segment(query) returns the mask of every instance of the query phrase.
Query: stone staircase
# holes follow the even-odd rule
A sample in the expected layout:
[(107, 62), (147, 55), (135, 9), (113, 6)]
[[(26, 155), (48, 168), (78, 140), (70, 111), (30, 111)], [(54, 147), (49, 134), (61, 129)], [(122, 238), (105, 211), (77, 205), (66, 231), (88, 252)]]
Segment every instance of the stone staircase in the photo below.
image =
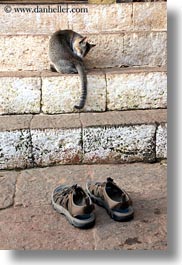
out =
[[(130, 3), (105, 5), (77, 4), (73, 5), (69, 4), (64, 5), (70, 11), (74, 8), (87, 11), (76, 13), (55, 13), (15, 12), (15, 8), (26, 7), (19, 5), (11, 5), (13, 12), (6, 14), (3, 10), (5, 4), (1, 4), (0, 31), (0, 169), (26, 168), (65, 164), (125, 163), (134, 162), (153, 162), (167, 158), (166, 144), (167, 140), (167, 87), (166, 64), (167, 57), (166, 50), (166, 2), (157, 3)], [(89, 54), (85, 61), (88, 72), (88, 97), (85, 107), (81, 113), (76, 111), (72, 108), (79, 100), (81, 91), (78, 75), (64, 75), (49, 72), (48, 47), (49, 36), (56, 30), (69, 28), (87, 36), (89, 41), (97, 45)], [(36, 5), (25, 5), (30, 8), (35, 8)]]
[[(167, 250), (167, 185), (166, 181), (167, 135), (167, 118), (166, 35), (166, 2), (99, 5), (85, 4), (66, 4), (61, 6), (68, 9), (69, 13), (36, 13), (37, 4), (29, 5), (12, 4), (13, 0), (8, 2), (12, 10), (8, 13), (3, 12), (6, 4), (0, 4), (0, 163), (0, 249), (27, 250), (146, 250)], [(87, 181), (105, 181), (107, 177), (113, 178), (119, 186), (124, 188), (132, 197), (135, 216), (131, 222), (114, 222), (101, 207), (95, 206), (96, 224), (92, 229), (79, 231), (70, 225), (64, 217), (52, 209), (51, 202), (52, 190), (60, 184), (72, 185), (76, 183), (84, 188)], [(77, 75), (63, 75), (49, 72), (48, 41), (50, 36), (57, 29), (72, 29), (88, 37), (89, 41), (97, 44), (85, 60), (88, 74), (88, 98), (84, 109), (80, 112), (74, 111), (73, 106), (80, 101), (80, 82)], [(15, 8), (29, 8), (27, 12), (15, 12)], [(89, 0), (89, 2), (114, 2), (114, 0)], [(73, 13), (71, 8), (77, 8), (81, 13)], [(39, 9), (47, 6), (39, 4)], [(50, 7), (57, 8), (56, 4)]]

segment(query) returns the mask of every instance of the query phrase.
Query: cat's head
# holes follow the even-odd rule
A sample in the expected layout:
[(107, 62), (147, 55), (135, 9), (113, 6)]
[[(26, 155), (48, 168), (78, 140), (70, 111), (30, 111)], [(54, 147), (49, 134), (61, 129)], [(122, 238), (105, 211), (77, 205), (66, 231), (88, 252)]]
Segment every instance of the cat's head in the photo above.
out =
[(85, 57), (90, 50), (92, 48), (96, 46), (96, 44), (91, 44), (86, 41), (86, 37), (82, 37), (84, 38), (76, 39), (78, 40), (74, 43), (73, 48), (74, 53), (81, 58)]

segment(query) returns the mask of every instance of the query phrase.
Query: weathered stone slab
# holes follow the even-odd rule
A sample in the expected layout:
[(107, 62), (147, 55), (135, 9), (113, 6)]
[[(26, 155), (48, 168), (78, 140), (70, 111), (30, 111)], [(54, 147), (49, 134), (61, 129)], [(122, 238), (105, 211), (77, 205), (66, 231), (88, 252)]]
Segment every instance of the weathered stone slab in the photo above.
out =
[(40, 111), (40, 98), (41, 82), (40, 78), (36, 77), (0, 77), (0, 114), (6, 114), (35, 113), (39, 113)]
[[(112, 33), (92, 34), (88, 34), (88, 40), (97, 45), (90, 52), (85, 59), (86, 68), (90, 69), (95, 68), (105, 68), (125, 66), (162, 66), (166, 65), (167, 57), (167, 36), (166, 32), (137, 32), (133, 33), (127, 32), (129, 33)], [(41, 71), (49, 68), (48, 45), (49, 36), (39, 35), (21, 35), (17, 36), (0, 36), (0, 71), (5, 71), (32, 70)]]
[(167, 76), (165, 72), (155, 72), (127, 73), (123, 72), (117, 73), (111, 73), (106, 74), (107, 84), (107, 110), (121, 110), (134, 109), (138, 109), (167, 108)]
[(41, 71), (49, 68), (48, 57), (48, 43), (49, 37), (45, 35), (40, 36), (30, 35), (15, 35), (13, 36), (0, 36), (0, 71), (25, 71), (27, 70), (34, 71), (32, 70)]
[[(78, 75), (57, 75), (50, 77), (43, 77), (42, 84), (42, 109), (44, 113), (54, 114), (55, 113), (62, 113), (75, 112), (74, 105), (80, 104), (79, 103), (81, 95), (81, 83)], [(106, 107), (106, 85), (105, 78), (104, 74), (100, 73), (101, 74), (92, 74), (94, 75), (88, 74), (88, 87), (87, 100), (85, 106), (83, 110), (86, 111), (105, 111)]]
[(155, 132), (156, 128), (155, 125), (140, 125), (136, 126), (116, 127), (103, 127), (83, 128), (83, 141), (84, 163), (112, 163), (116, 162), (119, 163), (126, 162), (143, 161), (150, 162), (155, 160)]
[(115, 111), (111, 111), (99, 113), (82, 113), (80, 114), (80, 118), (83, 128), (88, 127), (100, 127), (111, 126), (109, 127), (116, 126), (127, 126), (132, 125), (151, 124), (155, 124), (166, 123), (167, 121), (167, 110), (165, 109), (155, 109), (151, 110), (145, 110)]
[(93, 4), (108, 4), (115, 3), (115, 0), (88, 0), (88, 3)]
[(151, 3), (152, 2), (145, 3), (141, 2), (143, 3), (133, 3), (133, 16), (134, 30), (147, 30), (162, 31), (167, 30), (167, 5), (165, 2)]
[(167, 158), (167, 124), (162, 124), (158, 126), (156, 134), (156, 157), (159, 158)]
[[(150, 162), (155, 159), (155, 149), (159, 158), (166, 158), (166, 152), (167, 132), (164, 124), (167, 122), (167, 114), (165, 109), (157, 110), (120, 111), (97, 113), (67, 114), (53, 115), (25, 115), (20, 115), (4, 116), (0, 117), (0, 169), (6, 169), (21, 168), (37, 166), (46, 166), (54, 164), (67, 164), (88, 163), (97, 163), (101, 162), (105, 163), (126, 162), (143, 161)], [(156, 124), (162, 124), (158, 127), (155, 139), (155, 130)]]
[[(106, 89), (107, 91), (107, 109), (109, 110), (159, 108), (165, 108), (167, 105), (167, 76), (165, 71), (154, 70), (150, 67), (149, 70), (135, 69), (128, 68), (130, 70), (117, 70), (102, 72), (89, 71), (88, 76), (88, 92), (86, 104), (83, 111), (106, 111)], [(13, 76), (11, 72), (8, 77), (6, 73), (4, 78), (1, 71), (0, 82), (0, 90), (1, 94), (0, 103), (0, 114), (10, 114), (39, 113), (42, 106), (42, 112), (50, 114), (65, 113), (75, 112), (74, 105), (79, 103), (81, 95), (81, 83), (78, 75), (64, 75), (47, 72), (42, 74), (42, 84), (39, 75), (30, 77), (30, 73), (24, 76)]]
[[(117, 4), (102, 5), (103, 1), (99, 1), (101, 4), (94, 5), (94, 0), (91, 6), (86, 4), (84, 6), (79, 4), (73, 5), (60, 6), (60, 8), (56, 5), (47, 6), (39, 5), (37, 8), (37, 5), (13, 5), (11, 8), (11, 12), (5, 13), (6, 5), (2, 3), (1, 7), (2, 15), (0, 19), (4, 26), (0, 30), (1, 34), (42, 34), (49, 34), (61, 28), (72, 28), (75, 30), (79, 29), (81, 31), (96, 32), (112, 30), (116, 31), (132, 30), (133, 26), (132, 15), (134, 16), (134, 30), (166, 30), (166, 3), (134, 3), (132, 8), (132, 4), (127, 3), (116, 5)], [(103, 17), (101, 21), (100, 19), (101, 13)], [(47, 7), (49, 12), (45, 12)], [(115, 2), (111, 0), (110, 3)], [(86, 25), (84, 21), (87, 21)]]
[(3, 25), (0, 29), (0, 35), (24, 34), (36, 35), (43, 34), (51, 34), (56, 30), (69, 28), (77, 31), (81, 33), (90, 32), (90, 33), (110, 31), (111, 32), (135, 30), (166, 30), (166, 3), (162, 2), (156, 3), (125, 3), (115, 4), (115, 0), (105, 0), (108, 4), (103, 6), (104, 0), (91, 0), (93, 5), (84, 4), (84, 5), (79, 4), (59, 5), (40, 5), (32, 4), (20, 5), (15, 4), (9, 8), (9, 13), (5, 12), (7, 4), (1, 4), (0, 9), (1, 13), (0, 24)]
[(97, 45), (88, 53), (88, 54), (84, 60), (85, 60), (86, 67), (89, 69), (96, 68), (104, 68), (117, 67), (121, 65), (122, 64), (124, 48), (123, 46), (124, 42), (124, 34), (122, 33), (115, 34), (115, 33), (108, 33), (104, 34), (90, 34), (88, 37), (89, 41)]
[(165, 32), (135, 32), (133, 33), (129, 33), (125, 34), (124, 39), (124, 52), (122, 56), (120, 56), (120, 63), (121, 65), (136, 66), (141, 66), (139, 65), (148, 66), (165, 66), (167, 63), (167, 33)]
[(14, 203), (14, 199), (16, 186), (17, 173), (15, 172), (6, 172), (2, 171), (1, 173), (0, 171), (0, 210), (9, 207)]
[(21, 206), (26, 207), (37, 207), (41, 208), (43, 206), (47, 205), (51, 205), (51, 197), (53, 189), (60, 185), (72, 185), (76, 183), (83, 186), (83, 182), (91, 180), (87, 173), (87, 169), (86, 165), (62, 165), (60, 166), (58, 165), (54, 167), (49, 167), (30, 169), (21, 171), (21, 173), (18, 178), (17, 182), (17, 186), (15, 199), (14, 206), (17, 207)]
[[(36, 207), (22, 207), (6, 209), (0, 212), (0, 234), (1, 238), (0, 243), (0, 248), (6, 250), (8, 249), (13, 250), (58, 250), (94, 250), (94, 238), (92, 229), (87, 230), (75, 229), (75, 227), (71, 226), (64, 216), (61, 215), (54, 210), (51, 205), (47, 205), (43, 204), (43, 205)], [(51, 174), (50, 178), (53, 176)]]
[(12, 131), (16, 130), (29, 129), (30, 127), (31, 120), (33, 116), (34, 115), (30, 115), (26, 114), (27, 115), (6, 115), (0, 116), (0, 130), (1, 132), (6, 131)]
[[(79, 113), (71, 114), (70, 112), (69, 114), (51, 115), (42, 114), (40, 115), (34, 115), (31, 122), (30, 128), (33, 129), (65, 129), (80, 128), (81, 126), (80, 118), (79, 117)], [(1, 117), (0, 119), (1, 121)]]
[(132, 66), (165, 66), (167, 61), (167, 36), (166, 32), (129, 32), (125, 33), (101, 34), (103, 36), (91, 34), (90, 38), (96, 46), (88, 55), (85, 59), (86, 64), (88, 68), (107, 68), (111, 67)]
[(24, 168), (32, 166), (31, 161), (31, 141), (30, 134), (29, 130), (19, 130), (14, 131), (8, 131), (0, 132), (0, 169), (5, 169)]
[[(57, 30), (61, 28), (68, 29), (68, 20), (67, 18), (68, 14), (63, 12), (59, 14), (58, 5), (44, 5), (30, 4), (32, 5), (26, 4), (27, 5), (16, 4), (12, 5), (2, 4), (0, 6), (1, 17), (0, 15), (0, 24), (2, 25), (0, 28), (0, 34), (8, 35), (27, 34), (33, 35), (46, 34), (50, 34)], [(6, 8), (10, 12), (5, 12)], [(53, 10), (58, 11), (53, 13)], [(46, 7), (47, 9), (48, 12), (46, 12)], [(17, 2), (19, 1), (14, 1)], [(51, 11), (52, 8), (52, 13)]]
[(35, 166), (47, 166), (53, 164), (76, 164), (80, 163), (82, 159), (81, 134), (81, 129), (62, 130), (62, 129), (47, 129), (43, 130), (31, 130), (32, 142), (33, 149), (32, 149), (34, 160)]
[[(86, 6), (88, 10), (87, 14), (83, 12), (77, 13), (68, 12), (68, 17), (69, 27), (73, 30), (79, 32), (83, 34), (90, 33), (115, 32), (124, 31), (128, 31), (133, 28), (132, 13), (132, 4), (124, 3), (126, 4), (116, 4), (104, 5), (100, 4), (84, 5), (85, 8)], [(76, 5), (76, 8), (82, 9), (83, 5)], [(75, 4), (73, 5), (69, 5), (69, 8), (75, 8)]]

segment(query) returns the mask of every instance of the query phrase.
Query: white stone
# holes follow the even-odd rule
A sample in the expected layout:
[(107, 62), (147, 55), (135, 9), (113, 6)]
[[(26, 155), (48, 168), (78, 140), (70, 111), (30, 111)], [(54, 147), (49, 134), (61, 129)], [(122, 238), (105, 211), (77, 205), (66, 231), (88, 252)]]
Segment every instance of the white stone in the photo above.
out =
[(98, 128), (83, 128), (83, 140), (84, 162), (87, 163), (100, 163), (104, 162), (108, 163), (115, 162), (128, 162), (145, 161), (150, 162), (155, 160), (155, 143), (154, 138), (156, 129), (154, 125), (140, 125), (136, 126), (114, 127)]
[[(74, 109), (74, 105), (78, 105), (80, 100), (81, 94), (81, 83), (78, 75), (57, 75), (53, 77), (44, 77), (42, 81), (42, 109), (44, 113), (54, 114), (55, 113), (67, 113), (77, 111)], [(106, 84), (104, 74), (96, 75), (88, 75), (88, 87), (87, 100), (83, 111), (105, 111), (106, 107)]]
[(46, 129), (44, 130), (31, 130), (32, 139), (33, 151), (34, 162), (36, 166), (47, 166), (53, 164), (76, 164), (80, 162), (82, 158), (81, 137), (81, 129), (64, 130), (60, 129)]
[(21, 130), (17, 131), (10, 131), (0, 132), (0, 169), (4, 169), (23, 168), (28, 167), (32, 165), (31, 162), (31, 141), (30, 134), (29, 130)]
[(0, 77), (0, 114), (13, 114), (34, 113), (39, 113), (40, 111), (40, 93), (41, 85), (40, 78), (34, 77), (28, 77), (24, 78), (16, 77)]
[(107, 83), (107, 110), (116, 110), (139, 109), (163, 108), (167, 108), (167, 76), (165, 72), (154, 72), (148, 73), (143, 72), (139, 73), (127, 73), (115, 74), (109, 73), (106, 75)]
[(159, 158), (167, 158), (167, 124), (163, 124), (165, 125), (159, 125), (157, 129), (156, 136), (156, 157)]

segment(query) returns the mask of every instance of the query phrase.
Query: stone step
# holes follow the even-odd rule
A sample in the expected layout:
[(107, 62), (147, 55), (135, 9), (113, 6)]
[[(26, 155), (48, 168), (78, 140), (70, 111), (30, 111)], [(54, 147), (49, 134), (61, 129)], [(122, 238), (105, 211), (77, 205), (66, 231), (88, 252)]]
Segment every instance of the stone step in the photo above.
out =
[(0, 116), (0, 169), (8, 169), (34, 167), (41, 167), (62, 164), (86, 164), (109, 163), (151, 162), (167, 157), (166, 149), (167, 135), (167, 123), (166, 110), (140, 110), (136, 111), (132, 111), (96, 113), (67, 114), (55, 115), (26, 115)]
[[(88, 4), (84, 5), (62, 5), (66, 12), (38, 12), (37, 8), (46, 8), (46, 5), (19, 5), (17, 4), (9, 6), (11, 12), (6, 13), (6, 3), (0, 6), (1, 11), (0, 23), (2, 26), (0, 29), (0, 71), (32, 70), (41, 71), (49, 68), (48, 49), (49, 36), (58, 29), (72, 29), (87, 36), (89, 41), (96, 43), (96, 47), (89, 53), (85, 61), (87, 68), (103, 68), (118, 67), (123, 65), (132, 66), (162, 66), (166, 65), (167, 57), (166, 53), (167, 39), (167, 20), (166, 3), (125, 3), (123, 4), (99, 5), (92, 5)], [(58, 5), (49, 5), (49, 8), (53, 8), (57, 10)], [(23, 12), (21, 8), (32, 11)], [(73, 13), (73, 9), (79, 11)]]
[[(88, 71), (88, 91), (87, 102), (82, 112), (95, 111), (118, 110), (141, 109), (167, 108), (167, 77), (165, 68), (122, 68), (118, 69), (93, 71)], [(1, 96), (0, 101), (0, 114), (22, 114), (39, 113), (54, 114), (75, 112), (74, 105), (78, 103), (80, 98), (81, 92), (80, 81), (78, 75), (63, 75), (46, 71), (47, 72), (0, 72), (0, 92)]]
[(5, 13), (7, 4), (0, 4), (0, 10), (1, 14), (0, 19), (0, 35), (15, 35), (19, 34), (38, 35), (44, 34), (49, 35), (59, 29), (71, 29), (79, 32), (83, 34), (96, 33), (109, 32), (144, 31), (167, 31), (167, 5), (163, 2), (153, 3), (125, 3), (105, 5), (76, 4), (72, 5), (50, 4), (45, 5), (29, 4), (23, 5), (19, 4), (9, 5), (11, 9), (9, 13)]
[[(84, 60), (85, 62), (86, 68), (90, 69), (97, 68), (106, 68), (126, 66), (139, 66), (152, 67), (165, 66), (167, 63), (167, 36), (166, 32), (155, 31), (157, 32), (145, 31), (147, 32), (136, 32), (116, 33), (88, 34), (88, 41), (97, 45), (88, 54)], [(50, 64), (48, 53), (48, 48), (50, 35), (10, 35), (6, 36), (1, 34), (0, 39), (0, 71), (40, 71), (48, 69)]]

